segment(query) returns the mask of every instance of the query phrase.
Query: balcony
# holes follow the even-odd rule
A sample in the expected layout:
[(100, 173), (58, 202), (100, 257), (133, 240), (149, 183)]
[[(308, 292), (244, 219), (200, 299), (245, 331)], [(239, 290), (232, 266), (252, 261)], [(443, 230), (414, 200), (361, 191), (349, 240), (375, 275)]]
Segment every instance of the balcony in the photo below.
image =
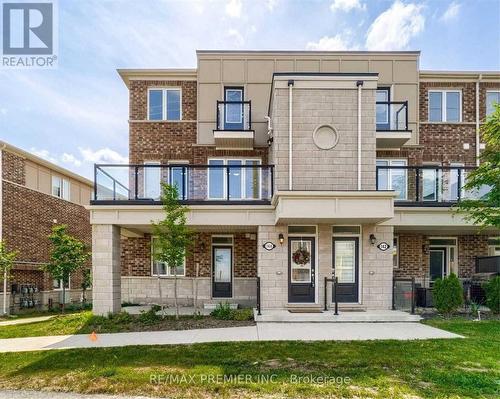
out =
[(405, 144), (411, 137), (411, 132), (408, 128), (408, 101), (400, 102), (376, 102), (376, 136), (377, 148), (398, 148)]
[(452, 206), (462, 199), (477, 199), (481, 198), (489, 192), (490, 188), (487, 185), (478, 191), (472, 192), (462, 189), (465, 183), (469, 172), (474, 169), (473, 167), (415, 166), (377, 166), (376, 183), (377, 190), (381, 191), (388, 190), (394, 190), (396, 194), (395, 201), (395, 206), (413, 206), (424, 207), (439, 206), (443, 207)]
[(97, 205), (121, 205), (160, 204), (161, 182), (165, 182), (177, 186), (181, 203), (193, 205), (214, 204), (241, 205), (248, 205), (269, 204), (273, 195), (273, 165), (261, 165), (254, 160), (229, 160), (227, 165), (215, 160), (213, 164), (203, 165), (170, 164), (166, 165), (95, 165), (94, 174), (94, 199), (90, 204)]
[(217, 149), (237, 149), (242, 150), (249, 149), (253, 149), (254, 141), (254, 131), (251, 124), (251, 101), (217, 101), (216, 116), (217, 114), (216, 129), (213, 131), (215, 143)]

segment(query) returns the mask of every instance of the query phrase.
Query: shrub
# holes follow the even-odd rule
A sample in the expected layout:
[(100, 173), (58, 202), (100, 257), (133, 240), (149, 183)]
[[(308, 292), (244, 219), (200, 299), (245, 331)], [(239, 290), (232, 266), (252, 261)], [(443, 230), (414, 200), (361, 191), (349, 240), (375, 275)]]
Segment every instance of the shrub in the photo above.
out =
[(452, 273), (443, 279), (436, 279), (433, 290), (433, 296), (434, 304), (438, 312), (448, 315), (456, 311), (459, 307), (463, 305), (463, 289), (459, 280), (455, 274)]
[(500, 313), (500, 276), (497, 276), (487, 282), (484, 286), (486, 297), (486, 305), (492, 312), (497, 314)]
[(232, 313), (232, 318), (233, 320), (244, 321), (252, 320), (254, 319), (253, 310), (248, 308), (247, 309), (243, 309), (233, 310)]
[(153, 324), (157, 322), (161, 319), (161, 316), (157, 315), (156, 312), (157, 312), (156, 307), (153, 306), (150, 310), (146, 311), (142, 311), (139, 316), (139, 321), (144, 324)]
[(232, 318), (232, 311), (229, 304), (227, 303), (219, 303), (216, 307), (211, 313), (212, 316), (217, 319), (226, 320), (231, 320)]

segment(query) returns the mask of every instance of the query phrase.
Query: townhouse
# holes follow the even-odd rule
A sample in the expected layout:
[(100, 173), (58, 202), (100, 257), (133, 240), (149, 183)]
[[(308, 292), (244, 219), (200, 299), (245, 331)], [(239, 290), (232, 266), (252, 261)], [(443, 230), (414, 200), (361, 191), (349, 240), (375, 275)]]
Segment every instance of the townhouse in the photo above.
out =
[[(172, 304), (174, 275), (178, 276), (178, 298), (183, 305), (212, 304), (223, 301), (253, 307), (258, 299), (263, 309), (317, 309), (334, 301), (330, 279), (338, 278), (337, 299), (344, 308), (391, 309), (395, 278), (412, 278), (423, 287), (429, 287), (435, 279), (453, 272), (463, 279), (471, 276), (477, 256), (499, 255), (499, 231), (479, 230), (450, 208), (462, 198), (485, 194), (462, 189), (470, 169), (476, 167), (482, 146), (479, 127), (500, 97), (500, 72), (444, 72), (419, 70), (420, 52), (198, 51), (196, 69), (124, 69), (118, 71), (129, 90), (129, 165), (96, 165), (94, 195), (90, 206), (93, 243), (93, 312), (100, 314), (119, 311), (122, 301), (146, 303), (158, 302), (158, 283), (167, 302)], [(196, 231), (195, 244), (182, 265), (166, 265), (154, 261), (155, 240), (151, 233), (151, 221), (164, 217), (159, 200), (161, 180), (178, 186), (180, 201), (189, 206), (188, 224)]]
[[(50, 259), (51, 246), (48, 237), (54, 224), (67, 224), (69, 233), (84, 241), (90, 249), (91, 241), (91, 228), (89, 218), (89, 211), (84, 208), (90, 201), (93, 185), (91, 181), (12, 145), (0, 141), (0, 238), (6, 243), (8, 250), (17, 250), (18, 254), (10, 278), (7, 282), (8, 304), (8, 311), (15, 311), (52, 306), (56, 307), (63, 299), (67, 302), (80, 302), (81, 296), (82, 271), (71, 275), (66, 297), (62, 299), (62, 286), (60, 281), (53, 280), (42, 268)], [(1, 283), (0, 292), (5, 284)]]

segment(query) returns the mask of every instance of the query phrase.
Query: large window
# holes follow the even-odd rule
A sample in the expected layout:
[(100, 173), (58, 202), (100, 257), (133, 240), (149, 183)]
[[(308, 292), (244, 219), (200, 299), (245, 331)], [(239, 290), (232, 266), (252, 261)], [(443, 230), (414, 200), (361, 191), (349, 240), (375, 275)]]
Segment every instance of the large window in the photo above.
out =
[(185, 276), (185, 258), (182, 264), (176, 267), (172, 266), (168, 266), (165, 262), (155, 261), (154, 254), (158, 252), (158, 247), (157, 243), (156, 246), (157, 238), (153, 237), (152, 240), (152, 257), (151, 255), (152, 261), (152, 276)]
[(52, 176), (52, 195), (56, 197), (68, 200), (70, 199), (70, 182), (66, 179), (64, 179), (58, 176)]
[(375, 162), (377, 166), (386, 167), (402, 167), (400, 168), (377, 168), (378, 186), (378, 190), (394, 190), (397, 195), (396, 200), (407, 200), (407, 171), (405, 168), (407, 164), (407, 160), (387, 160), (379, 159)]
[(148, 120), (158, 120), (177, 121), (182, 119), (182, 111), (181, 90), (177, 88), (168, 88), (164, 89), (149, 89), (148, 94)]
[(148, 199), (159, 200), (161, 195), (161, 169), (159, 161), (148, 161), (144, 163), (144, 181), (144, 198)]
[(433, 90), (429, 92), (428, 102), (429, 114), (429, 122), (461, 122), (461, 91), (457, 90)]
[[(389, 129), (390, 125), (389, 116), (389, 110), (390, 92), (390, 88), (378, 88), (376, 91), (376, 124), (377, 129), (382, 130)], [(380, 104), (380, 102), (384, 103), (386, 104)]]
[(260, 189), (261, 171), (259, 166), (261, 161), (257, 159), (212, 159), (208, 161), (209, 166), (214, 166), (209, 168), (208, 184), (209, 186), (209, 199), (226, 199), (229, 195), (229, 200), (259, 199), (261, 196)]
[(494, 111), (494, 104), (500, 104), (500, 91), (487, 91), (486, 94), (486, 114), (487, 116), (491, 115)]

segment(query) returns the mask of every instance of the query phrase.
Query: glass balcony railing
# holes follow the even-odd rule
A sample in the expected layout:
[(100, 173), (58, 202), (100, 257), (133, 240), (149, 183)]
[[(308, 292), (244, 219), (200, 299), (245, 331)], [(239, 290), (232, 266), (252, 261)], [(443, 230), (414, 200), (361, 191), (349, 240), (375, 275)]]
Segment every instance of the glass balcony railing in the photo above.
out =
[(217, 203), (250, 204), (269, 204), (273, 194), (273, 165), (259, 165), (256, 160), (229, 160), (226, 165), (216, 161), (209, 165), (193, 165), (179, 164), (157, 165), (95, 165), (94, 203), (99, 204), (110, 203), (160, 203), (161, 181), (177, 186), (180, 201), (189, 204)]
[(400, 102), (382, 102), (378, 101), (376, 104), (376, 131), (408, 131), (408, 101)]
[(490, 187), (484, 186), (479, 190), (471, 192), (463, 188), (467, 179), (468, 173), (475, 168), (471, 167), (462, 167), (458, 166), (454, 167), (414, 166), (377, 166), (376, 183), (377, 190), (394, 190), (397, 195), (395, 199), (396, 205), (407, 206), (411, 205), (420, 206), (449, 206), (463, 199), (478, 199), (483, 197), (490, 191)]
[(251, 130), (251, 101), (217, 101), (217, 106), (216, 110), (217, 118), (217, 126), (216, 130), (223, 131), (246, 131)]

